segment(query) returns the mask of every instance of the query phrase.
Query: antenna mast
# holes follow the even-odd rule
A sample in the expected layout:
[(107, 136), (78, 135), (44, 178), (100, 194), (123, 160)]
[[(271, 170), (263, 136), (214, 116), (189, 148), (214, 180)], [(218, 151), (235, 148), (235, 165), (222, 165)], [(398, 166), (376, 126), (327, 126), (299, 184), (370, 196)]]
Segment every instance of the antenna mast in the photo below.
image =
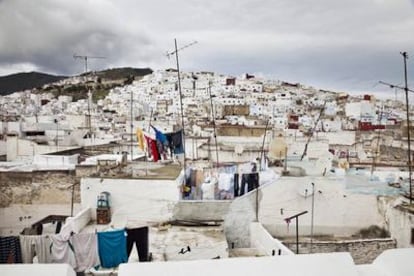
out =
[(89, 72), (88, 71), (88, 59), (106, 59), (106, 57), (100, 56), (95, 56), (81, 55), (77, 55), (75, 54), (73, 55), (74, 59), (83, 59), (85, 64), (85, 73)]
[[(91, 115), (91, 109), (90, 105), (91, 105), (90, 101), (92, 100), (92, 93), (90, 89), (88, 89), (87, 102), (88, 115), (87, 116), (87, 126), (89, 129), (89, 134), (91, 141), (91, 145), (92, 143), (92, 134)], [(86, 74), (88, 71), (88, 67), (87, 63), (88, 59), (104, 59), (107, 57), (100, 56), (96, 56), (80, 55), (74, 54), (73, 57), (75, 59), (83, 59), (85, 63), (85, 70), (84, 74)]]
[(211, 108), (211, 112), (213, 127), (213, 133), (215, 140), (216, 160), (216, 168), (219, 167), (219, 162), (218, 147), (216, 130), (215, 115), (213, 103), (211, 93), (211, 81), (209, 81), (209, 85), (208, 87), (210, 102)]
[(407, 52), (402, 52), (401, 55), (403, 56), (404, 62), (404, 68), (405, 86), (404, 88), (406, 96), (406, 110), (407, 128), (408, 148), (408, 157), (409, 177), (409, 182), (410, 200), (410, 204), (412, 204), (412, 178), (411, 157), (411, 145), (410, 128), (409, 107), (409, 100), (408, 93), (409, 89), (408, 89), (407, 68), (407, 61), (408, 57)]
[(182, 97), (182, 95), (180, 73), (179, 64), (178, 51), (182, 50), (193, 45), (197, 43), (197, 41), (195, 41), (180, 48), (177, 47), (177, 39), (174, 39), (175, 46), (175, 50), (167, 53), (166, 55), (168, 59), (170, 56), (175, 54), (176, 58), (177, 75), (178, 79), (178, 86), (180, 99), (181, 113), (181, 117), (183, 133), (182, 137), (184, 153), (184, 159), (183, 164), (184, 174), (185, 176), (186, 164), (186, 160), (185, 139), (184, 118), (183, 110)]
[(381, 81), (378, 83), (383, 84), (388, 86), (391, 88), (397, 88), (405, 91), (406, 101), (406, 109), (407, 131), (408, 153), (407, 158), (408, 156), (409, 181), (409, 196), (410, 204), (412, 204), (413, 197), (412, 194), (412, 181), (411, 152), (411, 142), (410, 127), (409, 106), (409, 101), (408, 92), (414, 92), (414, 90), (412, 90), (408, 88), (407, 70), (407, 62), (408, 56), (407, 52), (401, 52), (399, 53), (403, 56), (404, 62), (404, 70), (405, 86), (403, 87), (396, 85), (395, 85)]

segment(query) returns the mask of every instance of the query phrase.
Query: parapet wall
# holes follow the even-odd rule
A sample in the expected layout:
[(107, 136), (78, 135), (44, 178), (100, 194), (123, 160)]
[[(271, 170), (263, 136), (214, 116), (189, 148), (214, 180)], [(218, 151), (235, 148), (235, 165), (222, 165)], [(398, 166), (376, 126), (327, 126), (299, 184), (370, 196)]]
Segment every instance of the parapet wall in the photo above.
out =
[[(312, 248), (310, 242), (299, 242), (299, 254), (320, 253), (343, 252), (349, 252), (354, 260), (355, 264), (369, 264), (373, 262), (382, 252), (388, 249), (396, 248), (396, 240), (389, 238), (383, 239), (352, 240), (332, 241), (316, 241), (312, 243)], [(296, 252), (296, 241), (291, 241), (283, 243), (293, 251)]]
[(181, 200), (174, 206), (173, 215), (173, 220), (187, 220), (194, 221), (192, 220), (201, 221), (219, 221), (223, 220), (228, 211), (231, 201), (221, 200), (202, 201), (188, 200)]
[(263, 252), (268, 256), (277, 255), (294, 255), (294, 253), (281, 242), (277, 239), (273, 238), (261, 224), (257, 222), (252, 222), (250, 226), (250, 247), (259, 249)]

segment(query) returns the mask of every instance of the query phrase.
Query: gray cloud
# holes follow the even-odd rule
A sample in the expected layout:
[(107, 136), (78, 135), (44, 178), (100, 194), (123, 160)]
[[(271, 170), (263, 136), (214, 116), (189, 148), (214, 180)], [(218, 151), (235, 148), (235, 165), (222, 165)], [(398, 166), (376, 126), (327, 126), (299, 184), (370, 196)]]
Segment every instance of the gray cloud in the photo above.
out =
[(4, 43), (0, 44), (0, 65), (30, 63), (40, 70), (68, 74), (81, 73), (84, 65), (79, 65), (79, 61), (73, 60), (73, 54), (101, 56), (106, 56), (106, 60), (91, 61), (91, 69), (96, 62), (97, 70), (108, 65), (115, 65), (123, 63), (132, 58), (131, 63), (136, 63), (137, 59), (147, 63), (154, 49), (152, 40), (145, 30), (135, 32), (131, 27), (120, 20), (120, 10), (110, 2), (99, 1), (102, 9), (97, 9), (91, 1), (46, 1), (4, 1), (0, 3), (0, 23), (1, 27), (0, 38)]
[[(376, 85), (378, 80), (400, 83), (402, 79), (402, 59), (398, 51), (406, 51), (414, 55), (414, 39), (411, 33), (414, 29), (413, 0), (354, 0), (342, 1), (320, 0), (311, 1), (269, 0), (254, 1), (244, 0), (214, 1), (192, 0), (187, 1), (165, 0), (140, 1), (124, 0), (115, 1), (51, 0), (28, 1), (18, 0), (2, 0), (0, 7), (0, 73), (27, 68), (56, 73), (75, 74), (82, 72), (83, 62), (73, 59), (72, 54), (107, 56), (106, 60), (91, 60), (90, 69), (97, 69), (118, 66), (149, 66), (155, 69), (175, 66), (174, 61), (166, 59), (165, 52), (174, 48), (173, 39), (177, 38), (181, 46), (196, 40), (200, 43), (180, 52), (181, 67), (185, 70), (209, 70), (236, 75), (246, 72), (255, 72), (285, 80), (301, 82), (327, 89), (361, 91), (385, 91), (389, 88)], [(413, 63), (410, 59), (408, 72), (414, 72)]]

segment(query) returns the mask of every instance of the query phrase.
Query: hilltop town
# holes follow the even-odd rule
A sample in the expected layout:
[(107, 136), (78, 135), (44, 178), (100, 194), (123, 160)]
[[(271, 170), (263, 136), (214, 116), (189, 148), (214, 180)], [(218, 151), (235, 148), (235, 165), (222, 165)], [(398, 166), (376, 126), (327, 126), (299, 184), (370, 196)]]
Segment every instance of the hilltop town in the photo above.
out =
[[(307, 87), (302, 84), (256, 78), (252, 75), (246, 74), (238, 78), (207, 72), (183, 73), (181, 82), (183, 121), (181, 117), (181, 107), (176, 70), (157, 71), (129, 84), (123, 79), (110, 80), (91, 75), (68, 78), (32, 91), (24, 91), (1, 97), (1, 110), (2, 126), (0, 130), (4, 142), (6, 137), (15, 135), (22, 140), (31, 142), (32, 152), (23, 152), (7, 157), (7, 161), (30, 159), (34, 154), (51, 152), (50, 146), (62, 150), (73, 147), (114, 142), (126, 142), (132, 138), (126, 134), (135, 133), (135, 128), (148, 129), (150, 124), (158, 126), (164, 131), (171, 131), (180, 128), (183, 122), (186, 136), (211, 137), (213, 121), (217, 128), (218, 136), (240, 136), (243, 126), (250, 130), (244, 132), (245, 136), (263, 136), (265, 125), (270, 130), (282, 130), (285, 136), (306, 137), (329, 140), (329, 149), (339, 156), (344, 154), (358, 162), (371, 162), (374, 156), (385, 162), (404, 161), (405, 155), (398, 152), (404, 147), (407, 134), (405, 109), (402, 102), (393, 100), (377, 100), (374, 95), (368, 93), (360, 96), (353, 96), (343, 92), (339, 93)], [(107, 92), (102, 92), (102, 88), (114, 83), (118, 85), (106, 88)], [(84, 139), (87, 133), (92, 134), (94, 139)], [(7, 147), (3, 146), (1, 154), (5, 156)]]
[[(108, 79), (95, 72), (63, 79), (32, 90), (21, 91), (0, 97), (0, 232), (2, 236), (10, 235), (58, 233), (57, 224), (62, 228), (61, 233), (93, 233), (110, 229), (146, 229), (148, 242), (144, 255), (138, 247), (139, 261), (191, 260), (282, 255), (292, 256), (299, 253), (350, 252), (355, 263), (348, 261), (348, 255), (338, 256), (338, 262), (346, 269), (356, 266), (359, 272), (377, 271), (374, 260), (381, 264), (381, 254), (388, 249), (413, 247), (414, 219), (409, 169), (408, 138), (413, 129), (407, 127), (407, 110), (403, 101), (378, 99), (369, 91), (359, 96), (310, 87), (303, 84), (267, 79), (248, 74), (237, 77), (210, 72), (180, 72), (180, 80), (176, 69), (154, 71), (142, 76)], [(135, 271), (135, 267), (125, 265), (120, 271)], [(321, 254), (320, 262), (327, 261)], [(368, 269), (360, 264), (371, 264)]]

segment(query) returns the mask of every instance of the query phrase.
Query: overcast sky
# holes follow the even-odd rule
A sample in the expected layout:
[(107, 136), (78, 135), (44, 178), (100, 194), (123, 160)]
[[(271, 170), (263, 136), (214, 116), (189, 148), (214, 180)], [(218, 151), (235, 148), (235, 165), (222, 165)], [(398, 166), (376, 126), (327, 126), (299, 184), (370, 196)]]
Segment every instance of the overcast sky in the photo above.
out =
[(73, 54), (107, 57), (104, 59), (91, 59), (88, 65), (91, 70), (99, 70), (118, 66), (149, 67), (156, 70), (175, 66), (175, 59), (167, 59), (165, 53), (174, 49), (174, 37), (178, 42), (178, 48), (197, 40), (198, 43), (180, 51), (180, 68), (185, 71), (210, 71), (238, 76), (244, 73), (259, 74), (271, 78), (301, 83), (324, 89), (331, 89), (335, 91), (380, 92), (394, 94), (393, 90), (376, 83), (380, 80), (403, 85), (403, 61), (400, 51), (407, 51), (412, 57), (408, 61), (409, 78), (414, 85), (414, 0), (255, 0), (230, 0), (216, 1), (194, 0), (183, 1), (165, 0), (136, 1), (132, 0), (0, 0), (0, 75), (24, 71), (41, 71), (55, 74), (74, 75), (84, 72), (84, 62), (73, 59)]

